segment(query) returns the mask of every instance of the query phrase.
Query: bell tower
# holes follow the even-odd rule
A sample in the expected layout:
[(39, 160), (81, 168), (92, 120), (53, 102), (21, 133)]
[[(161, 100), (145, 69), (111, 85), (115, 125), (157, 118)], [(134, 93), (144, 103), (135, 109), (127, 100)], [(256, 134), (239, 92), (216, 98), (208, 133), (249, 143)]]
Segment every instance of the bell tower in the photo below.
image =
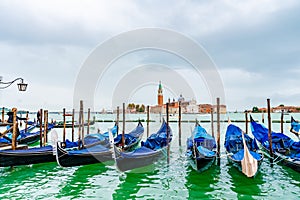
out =
[(163, 93), (161, 81), (159, 82), (158, 97), (158, 104), (159, 106), (163, 106)]

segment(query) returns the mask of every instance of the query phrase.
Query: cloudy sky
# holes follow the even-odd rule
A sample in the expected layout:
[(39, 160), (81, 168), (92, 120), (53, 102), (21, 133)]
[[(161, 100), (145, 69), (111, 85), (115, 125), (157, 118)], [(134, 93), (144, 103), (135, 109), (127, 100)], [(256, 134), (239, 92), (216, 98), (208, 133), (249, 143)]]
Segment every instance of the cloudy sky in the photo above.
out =
[[(187, 0), (183, 1), (76, 1), (10, 1), (0, 0), (0, 7), (0, 74), (6, 82), (21, 76), (29, 84), (26, 92), (18, 92), (15, 84), (6, 89), (0, 91), (0, 105), (7, 107), (16, 106), (21, 109), (35, 110), (42, 108), (53, 110), (60, 110), (64, 107), (72, 109), (74, 88), (79, 71), (90, 54), (100, 45), (114, 36), (132, 30), (148, 27), (166, 29), (178, 32), (193, 40), (203, 47), (215, 64), (223, 82), (226, 97), (225, 101), (230, 111), (250, 109), (254, 106), (265, 106), (267, 98), (271, 98), (271, 102), (273, 106), (281, 104), (290, 105), (299, 105), (300, 99), (299, 83), (300, 77), (300, 2), (295, 0), (279, 1), (281, 0), (240, 1), (236, 0), (202, 1)], [(194, 76), (189, 70), (186, 63), (177, 57), (161, 51), (145, 50), (123, 56), (111, 65), (126, 66), (147, 66), (143, 68), (145, 74), (150, 73), (159, 66), (172, 66), (191, 86), (195, 90), (197, 86), (201, 94), (191, 95), (180, 91), (187, 99), (196, 98), (198, 103), (212, 103), (203, 79)], [(153, 79), (150, 84), (132, 91), (129, 101), (147, 104), (156, 104), (157, 80)], [(110, 108), (111, 96), (99, 92), (103, 86), (97, 89), (95, 93), (95, 109)], [(114, 71), (101, 81), (117, 89), (119, 78), (112, 78)], [(179, 94), (166, 84), (165, 96), (172, 98)], [(156, 66), (149, 67), (152, 62)], [(113, 79), (113, 83), (108, 82)], [(162, 74), (169, 71), (165, 70)]]

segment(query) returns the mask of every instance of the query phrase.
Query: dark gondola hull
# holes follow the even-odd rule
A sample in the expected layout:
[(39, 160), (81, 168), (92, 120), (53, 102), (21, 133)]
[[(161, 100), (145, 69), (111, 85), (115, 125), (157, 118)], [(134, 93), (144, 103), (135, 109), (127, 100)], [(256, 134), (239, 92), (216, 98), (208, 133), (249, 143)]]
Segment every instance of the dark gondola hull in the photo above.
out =
[(166, 150), (167, 148), (160, 149), (147, 154), (131, 157), (126, 156), (126, 153), (119, 152), (115, 147), (116, 164), (118, 169), (123, 172), (126, 171), (130, 170), (147, 166), (153, 164), (165, 155), (166, 155)]
[[(297, 160), (291, 159), (287, 156), (283, 155), (283, 154), (276, 151), (274, 152), (273, 153), (274, 159), (276, 160), (280, 160), (280, 162), (281, 164), (286, 166), (298, 172), (300, 172), (300, 160)], [(265, 146), (261, 145), (264, 151), (265, 152), (269, 154), (267, 155), (270, 155), (270, 151)]]
[(40, 137), (40, 134), (34, 134), (36, 135), (32, 135), (22, 138), (19, 140), (18, 141), (19, 144), (32, 144), (38, 141), (39, 141)]
[(21, 165), (25, 165), (41, 163), (50, 162), (54, 162), (55, 160), (55, 155), (53, 155), (53, 151), (48, 149), (45, 149), (45, 151), (39, 151), (33, 152), (35, 151), (30, 151), (26, 152), (26, 150), (17, 150), (11, 151), (13, 150), (5, 151), (0, 151), (0, 167), (16, 166)]
[(172, 132), (168, 124), (164, 121), (161, 126), (161, 127), (157, 132), (150, 135), (145, 142), (142, 142), (141, 147), (134, 150), (130, 152), (121, 152), (118, 148), (114, 146), (115, 159), (117, 167), (120, 171), (125, 171), (143, 167), (146, 166), (151, 165), (164, 156), (167, 155), (166, 151), (172, 139)]
[(90, 152), (78, 154), (71, 154), (67, 151), (60, 147), (60, 143), (57, 143), (57, 148), (56, 159), (59, 165), (63, 167), (68, 167), (84, 165), (98, 163), (106, 162), (107, 161), (113, 160), (112, 153), (112, 151), (111, 150), (100, 152)]
[(191, 155), (189, 157), (188, 155), (188, 160), (193, 169), (199, 172), (202, 172), (208, 169), (212, 166), (216, 159), (215, 155), (214, 157), (200, 157), (196, 158)]

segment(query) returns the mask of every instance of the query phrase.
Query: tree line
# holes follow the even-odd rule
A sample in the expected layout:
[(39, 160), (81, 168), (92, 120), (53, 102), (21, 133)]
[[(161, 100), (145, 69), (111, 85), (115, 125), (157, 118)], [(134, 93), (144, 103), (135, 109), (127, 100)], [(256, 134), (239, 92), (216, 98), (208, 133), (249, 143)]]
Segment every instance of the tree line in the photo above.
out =
[(144, 104), (138, 105), (140, 104), (129, 103), (127, 107), (127, 109), (132, 110), (136, 109), (134, 110), (137, 112), (145, 112), (145, 105)]

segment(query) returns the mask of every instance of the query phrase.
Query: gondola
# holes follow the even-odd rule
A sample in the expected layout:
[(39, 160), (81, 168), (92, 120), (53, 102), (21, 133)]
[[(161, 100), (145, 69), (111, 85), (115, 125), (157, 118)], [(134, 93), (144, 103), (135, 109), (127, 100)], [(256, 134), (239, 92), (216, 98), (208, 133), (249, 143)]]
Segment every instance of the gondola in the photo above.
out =
[[(141, 143), (141, 147), (129, 152), (125, 152), (114, 146), (114, 154), (117, 168), (121, 171), (125, 171), (146, 166), (152, 164), (164, 155), (166, 155), (167, 147), (170, 142), (171, 142), (172, 138), (172, 132), (170, 128), (164, 120), (161, 126), (157, 133), (154, 133), (149, 136), (146, 141)], [(169, 140), (166, 139), (169, 138)]]
[(298, 138), (299, 140), (300, 132), (299, 134), (300, 126), (300, 125), (298, 121), (296, 121), (292, 116), (291, 119), (291, 127), (290, 132), (295, 134)]
[[(286, 135), (282, 133), (278, 133), (272, 132), (272, 148), (274, 156), (275, 161), (279, 161), (283, 164), (295, 170), (296, 171), (300, 172), (300, 142), (296, 142), (292, 139)], [(251, 116), (251, 123), (252, 133), (262, 146), (264, 150), (268, 153), (270, 153), (269, 149), (270, 145), (269, 144), (268, 132), (269, 130), (261, 124), (256, 123)]]
[(233, 166), (237, 167), (240, 171), (248, 177), (253, 177), (258, 173), (259, 169), (264, 157), (262, 152), (259, 152), (259, 148), (257, 144), (255, 139), (252, 139), (249, 135), (244, 133), (240, 128), (232, 124), (229, 124), (226, 131), (225, 140), (225, 148), (227, 157), (229, 162), (233, 164)]
[(122, 144), (122, 134), (120, 134), (115, 138), (114, 139), (114, 145), (118, 147), (118, 148), (122, 148), (123, 151), (130, 151), (136, 148), (141, 140), (143, 135), (144, 129), (141, 122), (139, 120), (137, 128), (129, 133), (128, 134), (124, 134), (124, 137), (125, 145)]
[(216, 144), (215, 140), (212, 136), (208, 134), (206, 130), (197, 122), (193, 131), (192, 132), (192, 136), (187, 139), (187, 150), (186, 154), (188, 159), (191, 165), (196, 171), (201, 172), (207, 169), (213, 164), (216, 159), (217, 154), (216, 151)]
[[(9, 150), (4, 150), (0, 151), (0, 167), (1, 167), (24, 165), (42, 163), (51, 162), (55, 162), (56, 158), (54, 150), (52, 145), (48, 145), (43, 147), (38, 147), (28, 148), (28, 146), (25, 146), (25, 149)], [(106, 133), (100, 134), (91, 134), (87, 135), (84, 139), (84, 144), (88, 147), (90, 147), (99, 144), (105, 144), (105, 140), (107, 140), (106, 134), (107, 135), (108, 135), (107, 131)], [(78, 142), (75, 142), (67, 141), (64, 145), (65, 148), (73, 148), (78, 146)], [(116, 126), (111, 129), (112, 133), (116, 133)], [(57, 138), (57, 134), (58, 133), (53, 133), (52, 137), (56, 134), (55, 138)], [(56, 141), (52, 141), (55, 145), (56, 145)]]
[[(30, 131), (32, 130), (36, 127), (34, 125), (29, 127), (28, 128), (25, 133), (25, 129), (24, 129), (20, 131), (20, 135), (17, 138), (17, 143), (20, 144), (32, 144), (36, 142), (40, 139), (40, 131), (32, 132)], [(0, 144), (4, 145), (9, 144), (11, 144), (12, 140), (12, 134), (11, 132), (6, 134), (6, 137), (0, 138)], [(54, 126), (54, 124), (48, 124), (48, 131), (50, 131)], [(42, 131), (43, 133), (43, 130)]]
[[(74, 166), (91, 164), (113, 160), (112, 154), (113, 154), (110, 141), (107, 137), (101, 144), (99, 144), (87, 147), (79, 148), (75, 148), (71, 149), (63, 148), (61, 142), (57, 142), (56, 151), (56, 159), (59, 165), (63, 167), (70, 167)], [(123, 150), (130, 149), (137, 146), (143, 134), (144, 129), (140, 121), (137, 126), (134, 130), (129, 133), (124, 135), (125, 139), (125, 145), (123, 145)], [(114, 145), (119, 146), (123, 142), (119, 139), (120, 135), (118, 135), (114, 140)]]

